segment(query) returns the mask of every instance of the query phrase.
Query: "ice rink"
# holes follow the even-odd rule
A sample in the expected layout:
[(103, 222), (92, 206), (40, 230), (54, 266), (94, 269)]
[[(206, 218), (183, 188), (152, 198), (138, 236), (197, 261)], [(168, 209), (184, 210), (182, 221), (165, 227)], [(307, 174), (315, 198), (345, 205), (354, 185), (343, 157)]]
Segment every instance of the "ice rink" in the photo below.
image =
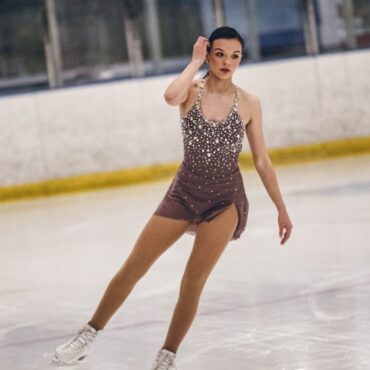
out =
[[(231, 241), (209, 278), (203, 291), (197, 315), (177, 354), (177, 368), (183, 370), (369, 370), (370, 363), (370, 154), (275, 167), (281, 191), (294, 227), (291, 237), (284, 246), (279, 245), (277, 211), (255, 170), (242, 171), (245, 188), (250, 205), (247, 227), (239, 240)], [(54, 348), (68, 339), (91, 317), (109, 281), (128, 255), (139, 233), (172, 182), (168, 179), (140, 185), (0, 204), (0, 370), (51, 369), (50, 361)], [(192, 247), (193, 236), (186, 234), (158, 259), (110, 321), (95, 344), (93, 352), (77, 369), (112, 370), (117, 369), (148, 370), (164, 340), (177, 297), (180, 280)]]

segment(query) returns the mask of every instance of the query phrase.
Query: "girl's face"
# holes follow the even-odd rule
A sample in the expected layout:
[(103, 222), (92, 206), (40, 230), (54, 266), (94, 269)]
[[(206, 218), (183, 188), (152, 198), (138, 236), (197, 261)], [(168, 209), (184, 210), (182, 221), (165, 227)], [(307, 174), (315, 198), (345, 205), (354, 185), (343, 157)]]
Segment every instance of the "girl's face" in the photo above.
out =
[(206, 60), (207, 60), (210, 69), (218, 78), (222, 79), (226, 79), (230, 78), (240, 63), (242, 56), (242, 48), (241, 44), (238, 39), (217, 39), (212, 42), (211, 50), (207, 54)]

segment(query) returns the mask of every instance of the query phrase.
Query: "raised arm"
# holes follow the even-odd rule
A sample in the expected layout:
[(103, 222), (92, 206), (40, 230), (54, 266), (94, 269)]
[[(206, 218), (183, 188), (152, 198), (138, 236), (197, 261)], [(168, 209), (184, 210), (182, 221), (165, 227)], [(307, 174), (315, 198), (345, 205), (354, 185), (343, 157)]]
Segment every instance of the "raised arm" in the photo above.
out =
[(185, 101), (188, 97), (189, 89), (196, 74), (201, 66), (203, 65), (207, 52), (208, 39), (204, 37), (199, 36), (196, 42), (193, 46), (193, 51), (192, 58), (191, 62), (187, 65), (180, 75), (175, 78), (169, 85), (165, 91), (164, 96), (165, 101), (171, 106), (175, 106), (179, 105)]

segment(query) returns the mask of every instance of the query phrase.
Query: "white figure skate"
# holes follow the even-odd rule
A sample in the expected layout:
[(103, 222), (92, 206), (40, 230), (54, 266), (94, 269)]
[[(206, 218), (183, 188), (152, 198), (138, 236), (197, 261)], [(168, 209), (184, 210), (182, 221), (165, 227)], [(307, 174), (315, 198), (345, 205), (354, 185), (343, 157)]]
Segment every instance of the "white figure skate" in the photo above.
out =
[(85, 324), (82, 328), (77, 331), (75, 335), (72, 339), (57, 347), (54, 352), (54, 356), (51, 361), (51, 364), (55, 366), (73, 366), (78, 365), (83, 362), (83, 360), (89, 353), (91, 349), (92, 344), (97, 336), (102, 330), (97, 330), (88, 324)]
[(158, 351), (158, 352), (155, 360), (152, 366), (151, 370), (177, 370), (175, 363), (176, 354), (164, 348), (163, 348)]

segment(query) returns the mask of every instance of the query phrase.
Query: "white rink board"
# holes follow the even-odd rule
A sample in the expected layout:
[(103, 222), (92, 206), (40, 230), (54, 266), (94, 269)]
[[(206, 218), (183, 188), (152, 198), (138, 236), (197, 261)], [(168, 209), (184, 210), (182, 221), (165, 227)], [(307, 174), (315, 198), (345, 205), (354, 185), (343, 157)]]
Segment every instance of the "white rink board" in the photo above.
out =
[[(132, 167), (182, 160), (182, 140), (178, 108), (167, 105), (163, 98), (163, 92), (176, 75), (167, 75), (153, 78), (137, 79), (5, 97), (0, 98), (0, 187), (8, 186), (95, 172), (106, 172)], [(269, 148), (282, 147), (357, 136), (370, 135), (370, 50), (349, 52), (246, 65), (241, 66), (234, 76), (234, 82), (241, 87), (259, 96), (263, 104), (265, 138)], [(243, 150), (250, 151), (245, 135)]]

